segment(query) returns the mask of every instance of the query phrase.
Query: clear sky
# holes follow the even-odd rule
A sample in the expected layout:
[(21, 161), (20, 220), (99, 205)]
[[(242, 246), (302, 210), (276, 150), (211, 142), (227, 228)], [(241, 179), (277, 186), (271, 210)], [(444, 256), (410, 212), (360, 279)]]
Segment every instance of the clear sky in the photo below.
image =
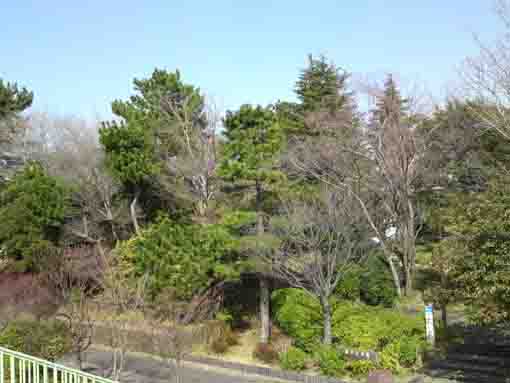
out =
[(199, 86), (226, 108), (235, 108), (243, 103), (269, 103), (278, 99), (293, 99), (293, 85), (308, 53), (325, 54), (341, 66), (352, 72), (373, 75), (393, 71), (406, 78), (421, 79), (436, 94), (440, 94), (445, 84), (455, 78), (455, 68), (465, 56), (477, 52), (471, 35), (475, 30), (488, 40), (494, 37), (498, 27), (489, 0), (260, 0), (256, 1), (230, 0), (0, 0), (0, 77), (28, 86), (35, 92), (34, 110), (91, 117), (97, 114), (104, 118), (109, 117), (109, 104), (114, 98), (126, 98), (132, 91), (132, 79), (149, 75), (153, 68), (180, 69), (185, 80)]

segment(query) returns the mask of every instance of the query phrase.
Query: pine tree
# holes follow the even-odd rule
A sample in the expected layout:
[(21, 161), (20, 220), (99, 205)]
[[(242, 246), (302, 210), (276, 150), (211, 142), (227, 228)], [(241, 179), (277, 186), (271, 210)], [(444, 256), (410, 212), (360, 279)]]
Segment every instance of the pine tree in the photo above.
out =
[(331, 135), (343, 134), (348, 131), (359, 126), (359, 119), (353, 94), (348, 88), (349, 74), (328, 61), (325, 57), (321, 56), (317, 59), (310, 55), (307, 68), (303, 69), (295, 86), (295, 91), (300, 102), (296, 104), (286, 103), (278, 108), (279, 115), (288, 133), (292, 135), (304, 136)]
[(70, 189), (56, 178), (49, 175), (39, 163), (28, 162), (22, 171), (18, 172), (6, 185), (0, 193), (0, 219), (3, 224), (0, 234), (0, 260), (4, 257), (21, 262), (20, 266), (32, 271), (40, 261), (40, 257), (48, 254), (57, 244), (61, 234), (62, 226), (71, 209)]
[(4, 141), (9, 142), (16, 126), (15, 121), (19, 114), (31, 106), (33, 101), (33, 92), (28, 91), (26, 88), (19, 88), (16, 83), (4, 82), (0, 77), (0, 142)]
[[(226, 179), (242, 184), (248, 184), (255, 188), (255, 192), (257, 216), (257, 234), (259, 243), (264, 233), (263, 206), (264, 191), (273, 183), (281, 179), (283, 175), (275, 166), (276, 155), (280, 151), (283, 139), (283, 135), (275, 113), (272, 108), (254, 107), (250, 105), (243, 105), (237, 112), (227, 112), (224, 122), (226, 142), (223, 162), (220, 168), (221, 175)], [(259, 278), (260, 286), (261, 338), (261, 343), (268, 343), (270, 334), (270, 312), (269, 307), (270, 293), (269, 284), (267, 279), (262, 272)]]
[(199, 89), (182, 81), (180, 70), (171, 73), (165, 70), (155, 69), (150, 78), (142, 79), (134, 79), (133, 83), (136, 93), (126, 101), (117, 100), (112, 103), (112, 110), (114, 114), (129, 123), (135, 122), (154, 137), (154, 148), (160, 157), (170, 157), (176, 155), (183, 150), (182, 146), (179, 142), (175, 118), (165, 111), (169, 104), (181, 114), (188, 113), (192, 116), (192, 122), (205, 126), (206, 122), (204, 118), (204, 100)]
[(349, 74), (327, 61), (326, 57), (321, 56), (317, 59), (310, 55), (308, 57), (308, 66), (301, 73), (295, 87), (295, 91), (301, 103), (304, 112), (313, 112), (322, 109), (333, 111), (337, 110), (352, 103), (352, 92), (347, 91), (347, 82), (349, 78)]
[(376, 123), (383, 124), (386, 120), (391, 119), (398, 121), (403, 117), (407, 116), (409, 111), (409, 100), (402, 97), (396, 83), (391, 74), (389, 74), (385, 81), (383, 94), (377, 98), (375, 109), (372, 112), (372, 121)]
[[(119, 179), (132, 198), (131, 203), (131, 215), (134, 228), (138, 233), (139, 229), (136, 212), (139, 199), (150, 199), (144, 194), (152, 184), (153, 178), (162, 168), (163, 162), (174, 156), (181, 154), (183, 150), (183, 140), (177, 127), (178, 119), (183, 115), (192, 116), (193, 123), (206, 125), (203, 115), (204, 101), (198, 88), (183, 82), (179, 71), (173, 72), (155, 69), (148, 79), (134, 79), (135, 94), (126, 101), (116, 100), (112, 103), (112, 113), (121, 118), (121, 122), (113, 121), (104, 123), (100, 133), (100, 142), (105, 150), (107, 163), (114, 176)], [(172, 113), (166, 113), (165, 107), (172, 107)]]
[(17, 83), (4, 83), (0, 77), (0, 120), (9, 119), (7, 118), (13, 117), (31, 106), (33, 101), (33, 92), (28, 91), (25, 87), (19, 89)]

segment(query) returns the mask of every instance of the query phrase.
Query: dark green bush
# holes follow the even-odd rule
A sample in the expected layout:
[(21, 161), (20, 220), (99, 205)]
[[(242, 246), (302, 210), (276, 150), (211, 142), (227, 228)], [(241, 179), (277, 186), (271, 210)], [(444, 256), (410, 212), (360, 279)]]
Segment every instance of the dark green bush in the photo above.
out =
[(372, 256), (366, 263), (363, 271), (360, 277), (360, 297), (363, 302), (371, 306), (381, 305), (387, 307), (392, 307), (397, 297), (396, 291), (394, 285), (392, 275), (388, 265), (386, 263), (380, 256)]
[(132, 266), (134, 274), (141, 276), (149, 273), (148, 289), (153, 297), (168, 289), (172, 289), (177, 299), (188, 300), (198, 291), (206, 288), (215, 281), (225, 279), (235, 279), (239, 277), (238, 263), (238, 254), (235, 249), (235, 239), (225, 227), (216, 224), (204, 225), (194, 225), (177, 223), (166, 217), (161, 217), (158, 221), (144, 230), (140, 234), (121, 244), (118, 249), (119, 255)]
[(9, 324), (0, 334), (0, 345), (13, 350), (51, 361), (55, 361), (71, 349), (71, 344), (70, 335), (64, 323), (57, 321), (44, 321), (18, 320)]
[(253, 357), (267, 364), (271, 364), (278, 360), (278, 354), (277, 352), (271, 344), (267, 343), (258, 343), (255, 348), (253, 352)]
[(294, 347), (290, 347), (287, 352), (280, 354), (280, 364), (282, 368), (286, 370), (299, 371), (305, 369), (308, 356), (304, 351), (298, 348)]
[(315, 350), (315, 358), (319, 368), (322, 374), (328, 376), (339, 377), (345, 374), (345, 360), (343, 352), (336, 348), (332, 346), (328, 346), (322, 345)]
[(36, 162), (28, 162), (22, 171), (18, 172), (0, 191), (0, 220), (2, 224), (2, 230), (0, 230), (0, 242), (2, 246), (2, 256), (23, 263), (18, 267), (30, 270), (36, 270), (42, 254), (51, 254), (54, 250), (61, 233), (61, 229), (70, 208), (70, 190), (58, 179), (48, 174), (42, 165)]
[(360, 287), (361, 283), (361, 277), (363, 270), (361, 266), (356, 265), (351, 268), (345, 273), (340, 282), (337, 286), (335, 290), (335, 296), (341, 299), (355, 301), (359, 301), (361, 293)]

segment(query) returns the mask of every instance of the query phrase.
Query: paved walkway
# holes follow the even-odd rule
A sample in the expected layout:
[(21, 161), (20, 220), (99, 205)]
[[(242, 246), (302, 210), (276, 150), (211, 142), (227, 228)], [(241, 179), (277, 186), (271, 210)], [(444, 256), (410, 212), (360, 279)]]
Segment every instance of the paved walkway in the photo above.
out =
[[(176, 372), (172, 369), (163, 361), (144, 354), (133, 353), (129, 353), (126, 358), (124, 372), (121, 378), (121, 383), (166, 383), (173, 382), (172, 378)], [(266, 378), (255, 376), (244, 376), (237, 372), (215, 367), (208, 368), (207, 366), (185, 362), (179, 371), (180, 379), (180, 383), (274, 383)], [(107, 375), (111, 366), (112, 357), (110, 352), (104, 349), (92, 348), (86, 354), (86, 361), (84, 364), (84, 369), (89, 372), (102, 376)], [(63, 359), (62, 364), (72, 367), (76, 367), (76, 363), (71, 356)]]

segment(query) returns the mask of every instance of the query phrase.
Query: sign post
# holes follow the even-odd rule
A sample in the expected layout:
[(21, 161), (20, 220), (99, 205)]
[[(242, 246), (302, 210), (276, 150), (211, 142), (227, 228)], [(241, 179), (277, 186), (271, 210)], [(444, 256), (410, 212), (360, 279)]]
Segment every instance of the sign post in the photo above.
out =
[(435, 340), (434, 319), (433, 312), (433, 306), (434, 305), (430, 304), (425, 306), (425, 312), (426, 336), (429, 343), (433, 346), (434, 346)]

